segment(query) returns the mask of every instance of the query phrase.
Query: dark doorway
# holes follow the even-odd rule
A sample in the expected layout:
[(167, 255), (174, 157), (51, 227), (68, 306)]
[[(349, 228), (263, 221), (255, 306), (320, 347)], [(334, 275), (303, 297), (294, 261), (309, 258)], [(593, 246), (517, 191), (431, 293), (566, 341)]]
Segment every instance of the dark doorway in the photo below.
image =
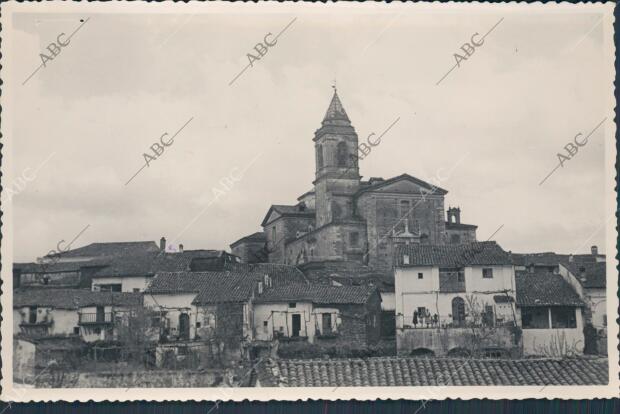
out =
[(190, 334), (190, 330), (189, 315), (186, 313), (181, 313), (179, 316), (179, 338), (182, 340), (189, 340)]
[(37, 308), (35, 307), (29, 307), (29, 321), (27, 321), (31, 324), (35, 324), (37, 321)]
[(458, 326), (462, 326), (465, 321), (465, 304), (463, 299), (459, 297), (455, 297), (452, 301), (452, 311), (453, 323)]
[(322, 334), (328, 334), (332, 333), (332, 325), (331, 314), (329, 313), (323, 313), (322, 316)]
[(381, 323), (380, 327), (381, 337), (388, 338), (395, 337), (395, 327), (396, 323), (395, 316), (395, 311), (381, 311)]
[(96, 322), (101, 323), (105, 322), (105, 308), (101, 306), (97, 306), (96, 309)]
[(301, 315), (299, 314), (293, 314), (292, 317), (292, 336), (295, 337), (299, 337), (300, 332), (301, 328)]

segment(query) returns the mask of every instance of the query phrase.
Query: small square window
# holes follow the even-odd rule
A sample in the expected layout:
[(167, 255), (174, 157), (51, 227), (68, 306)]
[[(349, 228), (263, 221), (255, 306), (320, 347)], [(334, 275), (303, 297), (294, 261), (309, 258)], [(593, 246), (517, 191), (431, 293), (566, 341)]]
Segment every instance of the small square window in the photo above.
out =
[(79, 327), (75, 327), (73, 328), (73, 332), (75, 335), (79, 335), (80, 333), (80, 329)]
[(483, 278), (493, 278), (493, 269), (491, 268), (483, 268), (482, 271)]
[(423, 279), (423, 273), (418, 273), (418, 279)]
[(201, 322), (196, 322), (196, 328), (200, 328), (201, 326)]
[(289, 308), (296, 308), (296, 303), (294, 302), (292, 302), (288, 304)]

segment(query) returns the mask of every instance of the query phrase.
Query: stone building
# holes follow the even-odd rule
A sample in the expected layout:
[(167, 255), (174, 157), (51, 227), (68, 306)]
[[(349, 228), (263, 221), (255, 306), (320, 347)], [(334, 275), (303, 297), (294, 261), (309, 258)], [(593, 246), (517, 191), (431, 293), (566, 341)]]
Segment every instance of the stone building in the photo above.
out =
[(449, 210), (450, 219), (446, 221), (444, 203), (445, 190), (407, 174), (387, 179), (376, 177), (364, 180), (360, 174), (358, 162), (358, 136), (335, 90), (332, 99), (319, 129), (315, 130), (314, 141), (316, 171), (312, 189), (299, 197), (295, 205), (271, 205), (262, 223), (265, 244), (260, 248), (255, 235), (245, 237), (230, 245), (243, 256), (253, 256), (263, 254), (265, 261), (295, 265), (314, 262), (327, 262), (350, 261), (361, 263), (382, 271), (391, 271), (394, 252), (397, 245), (416, 244), (440, 244), (476, 241), (476, 226), (461, 223), (459, 208)]

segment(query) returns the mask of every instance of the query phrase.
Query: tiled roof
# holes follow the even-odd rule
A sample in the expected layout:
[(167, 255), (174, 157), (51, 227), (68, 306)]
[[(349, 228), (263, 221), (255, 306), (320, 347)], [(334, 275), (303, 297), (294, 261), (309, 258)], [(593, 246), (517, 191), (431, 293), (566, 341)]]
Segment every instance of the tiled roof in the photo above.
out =
[(29, 306), (48, 307), (62, 309), (76, 309), (80, 307), (93, 306), (141, 306), (143, 294), (139, 293), (111, 292), (95, 292), (83, 289), (70, 289), (30, 288), (13, 291), (13, 307), (16, 308)]
[(44, 273), (67, 272), (78, 272), (82, 267), (95, 265), (104, 266), (109, 262), (101, 260), (88, 260), (86, 261), (63, 262), (33, 263), (24, 263), (17, 267), (22, 273)]
[(602, 385), (608, 383), (608, 359), (598, 358), (551, 359), (522, 359), (518, 360), (504, 359), (444, 359), (385, 357), (364, 359), (266, 360), (257, 366), (257, 376), (262, 387), (336, 387), (359, 386), (477, 386), (510, 385)]
[(148, 276), (160, 272), (166, 272), (189, 271), (192, 260), (206, 258), (210, 259), (219, 257), (224, 253), (220, 250), (186, 250), (186, 251), (175, 253), (171, 253), (159, 251), (132, 255), (126, 255), (115, 257), (110, 260), (110, 265), (96, 272), (95, 277), (126, 276)]
[(150, 283), (146, 291), (147, 293), (154, 294), (197, 293), (197, 295), (192, 303), (199, 304), (229, 302), (242, 302), (248, 300), (252, 295), (252, 290), (255, 284), (255, 280), (242, 273), (226, 271), (220, 272), (168, 272), (158, 273)]
[(292, 216), (312, 218), (315, 216), (315, 210), (310, 209), (306, 207), (300, 207), (300, 203), (296, 205), (272, 205), (265, 216), (260, 226), (265, 226), (272, 212), (275, 211), (282, 216)]
[[(484, 242), (475, 242), (462, 244), (444, 245), (412, 245), (400, 247), (397, 251), (397, 264), (403, 267), (412, 266), (461, 267), (471, 265), (508, 265), (512, 264), (510, 254), (505, 251), (494, 241), (486, 241)], [(403, 263), (403, 255), (409, 255), (409, 266)]]
[(130, 255), (139, 254), (148, 252), (159, 251), (159, 249), (156, 243), (152, 241), (138, 241), (136, 242), (111, 242), (93, 243), (85, 246), (60, 253), (59, 255), (64, 258), (79, 257), (100, 257), (107, 256)]
[(306, 301), (318, 304), (365, 304), (373, 293), (378, 289), (365, 286), (337, 286), (310, 284), (292, 284), (264, 290), (264, 293), (256, 298), (255, 302), (262, 303)]
[[(569, 262), (562, 263), (582, 284), (585, 288), (606, 288), (606, 262), (600, 262), (591, 263), (587, 262), (578, 262), (575, 261)], [(583, 274), (583, 281), (582, 278), (582, 272)]]
[(297, 267), (289, 265), (273, 263), (258, 263), (254, 264), (234, 263), (226, 264), (226, 269), (235, 272), (239, 272), (244, 275), (258, 281), (264, 280), (264, 276), (267, 275), (271, 278), (273, 286), (278, 286), (293, 283), (302, 284), (307, 282), (305, 275)]
[(368, 191), (372, 191), (389, 185), (398, 181), (405, 180), (411, 181), (420, 186), (430, 191), (425, 195), (444, 195), (448, 193), (448, 191), (437, 186), (428, 183), (422, 180), (405, 173), (395, 177), (380, 181), (376, 181), (368, 185), (364, 185), (356, 192), (356, 196)]
[[(585, 288), (602, 288), (606, 287), (606, 266), (605, 262), (598, 262), (597, 259), (605, 256), (603, 255), (581, 254), (575, 255), (559, 254), (551, 252), (546, 252), (542, 253), (522, 254), (512, 253), (513, 264), (523, 266), (530, 266), (528, 265), (540, 266), (555, 267), (561, 264), (571, 272), (582, 284)], [(581, 268), (584, 269), (585, 280), (581, 280)]]
[(517, 306), (584, 306), (583, 302), (578, 295), (568, 283), (563, 279), (561, 275), (545, 272), (531, 273), (518, 271), (515, 276), (516, 286), (516, 300)]
[(245, 241), (252, 241), (261, 242), (266, 240), (266, 237), (263, 231), (260, 232), (256, 232), (252, 234), (243, 237), (230, 244), (231, 248)]

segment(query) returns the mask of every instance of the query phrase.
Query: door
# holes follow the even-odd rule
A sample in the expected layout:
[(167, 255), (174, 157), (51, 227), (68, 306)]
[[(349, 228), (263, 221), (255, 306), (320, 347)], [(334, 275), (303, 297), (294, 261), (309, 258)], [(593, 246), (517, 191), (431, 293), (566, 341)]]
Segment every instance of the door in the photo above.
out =
[(465, 304), (463, 299), (459, 297), (455, 297), (452, 301), (452, 313), (453, 321), (455, 325), (460, 326), (464, 324), (465, 320)]
[(189, 315), (186, 313), (181, 313), (179, 316), (179, 338), (182, 340), (189, 340), (190, 334), (190, 330)]
[(301, 315), (299, 314), (293, 314), (292, 317), (292, 336), (295, 337), (299, 337), (300, 332), (301, 328)]

